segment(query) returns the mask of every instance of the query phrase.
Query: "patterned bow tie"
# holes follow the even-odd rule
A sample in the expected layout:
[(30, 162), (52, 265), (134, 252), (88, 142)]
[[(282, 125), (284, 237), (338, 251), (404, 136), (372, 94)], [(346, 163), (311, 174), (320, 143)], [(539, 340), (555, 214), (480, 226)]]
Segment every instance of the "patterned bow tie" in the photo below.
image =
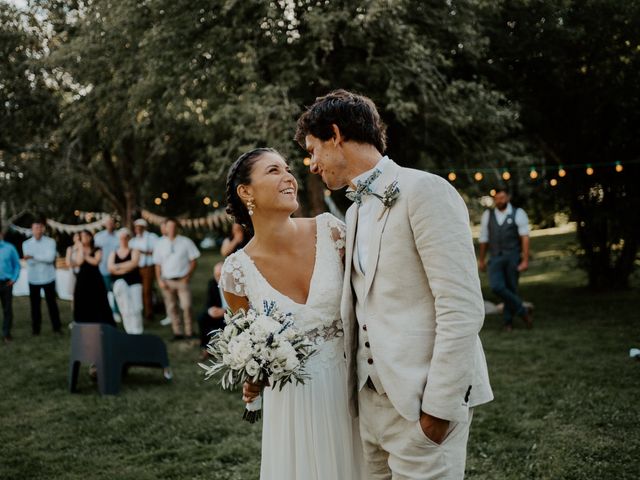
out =
[(362, 200), (364, 196), (372, 194), (371, 185), (382, 173), (380, 169), (376, 169), (363, 181), (358, 181), (357, 183), (356, 190), (351, 190), (346, 192), (346, 197), (350, 200), (354, 202), (359, 206), (362, 204)]

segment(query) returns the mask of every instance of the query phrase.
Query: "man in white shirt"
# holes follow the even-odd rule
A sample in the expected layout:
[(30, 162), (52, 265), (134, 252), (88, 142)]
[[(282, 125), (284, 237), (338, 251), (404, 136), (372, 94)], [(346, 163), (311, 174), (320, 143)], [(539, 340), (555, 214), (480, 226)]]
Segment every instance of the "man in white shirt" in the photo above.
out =
[(56, 277), (55, 262), (57, 254), (56, 242), (44, 234), (45, 228), (45, 219), (36, 219), (32, 224), (32, 236), (22, 244), (23, 257), (27, 262), (27, 266), (32, 326), (32, 335), (40, 335), (42, 317), (41, 312), (41, 290), (44, 290), (46, 303), (54, 333), (61, 334), (61, 323), (56, 298), (55, 281)]
[(130, 240), (129, 244), (130, 248), (140, 251), (139, 270), (142, 278), (144, 314), (145, 320), (150, 321), (153, 319), (153, 311), (152, 296), (153, 284), (155, 277), (155, 270), (153, 258), (153, 251), (159, 237), (154, 233), (147, 231), (148, 224), (144, 219), (140, 218), (134, 222), (135, 237)]
[(503, 317), (505, 331), (511, 331), (513, 327), (513, 316), (521, 316), (528, 328), (532, 328), (532, 314), (517, 294), (519, 274), (528, 268), (529, 256), (529, 231), (528, 218), (525, 212), (520, 208), (514, 209), (510, 203), (510, 197), (506, 189), (498, 189), (494, 197), (495, 208), (484, 211), (481, 221), (479, 258), (478, 263), (481, 271), (485, 271), (488, 267), (485, 261), (487, 250), (491, 254), (488, 266), (489, 281), (492, 291), (504, 301)]
[(113, 287), (110, 274), (108, 268), (108, 260), (112, 252), (118, 250), (119, 246), (119, 239), (115, 229), (115, 222), (111, 216), (105, 218), (105, 229), (95, 234), (94, 239), (95, 246), (102, 249), (102, 257), (99, 265), (99, 269), (108, 292), (109, 302), (116, 321), (120, 322), (121, 318), (119, 310), (113, 294)]
[[(171, 318), (174, 340), (198, 338), (193, 334), (192, 323), (190, 279), (196, 267), (196, 260), (201, 254), (193, 242), (189, 238), (177, 234), (178, 222), (174, 219), (168, 219), (165, 226), (167, 235), (158, 240), (154, 249), (153, 256), (157, 279), (162, 292), (167, 314)], [(178, 302), (184, 318), (184, 333), (178, 307)]]

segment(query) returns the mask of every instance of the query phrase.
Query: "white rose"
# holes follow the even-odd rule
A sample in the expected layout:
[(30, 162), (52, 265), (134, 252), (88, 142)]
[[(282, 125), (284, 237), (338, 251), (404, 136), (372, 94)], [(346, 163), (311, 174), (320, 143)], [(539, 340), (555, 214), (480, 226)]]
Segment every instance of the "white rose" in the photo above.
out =
[(245, 368), (248, 375), (252, 377), (255, 377), (260, 371), (260, 365), (254, 360), (256, 359), (252, 359), (247, 363)]

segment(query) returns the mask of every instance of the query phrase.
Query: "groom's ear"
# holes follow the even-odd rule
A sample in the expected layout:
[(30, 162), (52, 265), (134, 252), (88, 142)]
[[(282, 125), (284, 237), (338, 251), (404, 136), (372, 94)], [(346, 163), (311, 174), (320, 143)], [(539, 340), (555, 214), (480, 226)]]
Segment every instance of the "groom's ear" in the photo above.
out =
[(341, 144), (344, 140), (344, 138), (339, 128), (336, 124), (332, 124), (333, 136), (332, 141), (334, 146), (337, 146)]

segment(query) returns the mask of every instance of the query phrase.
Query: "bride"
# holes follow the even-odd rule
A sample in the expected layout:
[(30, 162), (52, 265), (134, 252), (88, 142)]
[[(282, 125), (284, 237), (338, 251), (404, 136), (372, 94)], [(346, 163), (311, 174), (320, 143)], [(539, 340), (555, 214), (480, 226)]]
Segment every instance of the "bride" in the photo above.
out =
[[(282, 156), (274, 149), (260, 148), (248, 152), (239, 157), (229, 170), (227, 181), (227, 210), (241, 224), (253, 231), (254, 236), (245, 247), (228, 257), (224, 263), (221, 285), (231, 310), (252, 308), (260, 309), (264, 300), (275, 301), (281, 311), (292, 313), (297, 328), (316, 344), (317, 353), (308, 360), (306, 370), (310, 378), (302, 385), (287, 384), (283, 389), (264, 388), (261, 476), (262, 480), (328, 479), (347, 480), (363, 478), (362, 453), (358, 429), (348, 412), (346, 369), (340, 312), (340, 303), (343, 279), (344, 224), (330, 214), (322, 214), (314, 218), (291, 218), (292, 213), (298, 209), (296, 180)], [(245, 387), (243, 399), (250, 402), (254, 395)]]

